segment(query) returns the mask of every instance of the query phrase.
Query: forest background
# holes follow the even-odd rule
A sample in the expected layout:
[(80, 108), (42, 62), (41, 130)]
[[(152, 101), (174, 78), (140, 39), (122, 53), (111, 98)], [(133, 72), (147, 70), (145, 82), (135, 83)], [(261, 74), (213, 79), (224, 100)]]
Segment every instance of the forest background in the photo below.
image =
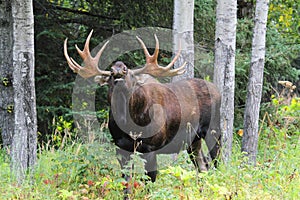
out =
[[(34, 1), (36, 58), (36, 87), (37, 98), (39, 131), (44, 137), (54, 132), (53, 120), (62, 117), (69, 122), (72, 117), (71, 111), (73, 82), (76, 76), (66, 65), (62, 52), (63, 45), (62, 41), (68, 37), (70, 42), (69, 46), (75, 50), (74, 44), (83, 45), (90, 30), (94, 29), (95, 33), (91, 45), (98, 45), (101, 41), (125, 30), (132, 30), (143, 27), (160, 27), (172, 29), (173, 11), (173, 1), (150, 1), (146, 4), (128, 1), (121, 4), (117, 1)], [(273, 91), (282, 89), (278, 81), (290, 81), (299, 86), (299, 39), (299, 15), (298, 11), (299, 5), (294, 1), (271, 1), (269, 14), (267, 36), (267, 49), (265, 67), (265, 77), (263, 93), (263, 102), (269, 102), (272, 94), (277, 93)], [(235, 125), (237, 129), (242, 127), (243, 109), (246, 97), (246, 89), (251, 52), (251, 39), (252, 39), (254, 3), (250, 1), (240, 1), (239, 7), (237, 33), (235, 104), (238, 109), (235, 114), (237, 120)], [(215, 24), (215, 1), (209, 0), (195, 1), (194, 28), (195, 51), (199, 53), (200, 58), (195, 58), (195, 77), (212, 79)], [(118, 60), (126, 62), (129, 67), (137, 66), (145, 58), (140, 54), (129, 53)], [(107, 109), (106, 92), (101, 88), (98, 94), (100, 110)], [(76, 50), (71, 55), (76, 56)], [(78, 61), (80, 58), (75, 57)]]

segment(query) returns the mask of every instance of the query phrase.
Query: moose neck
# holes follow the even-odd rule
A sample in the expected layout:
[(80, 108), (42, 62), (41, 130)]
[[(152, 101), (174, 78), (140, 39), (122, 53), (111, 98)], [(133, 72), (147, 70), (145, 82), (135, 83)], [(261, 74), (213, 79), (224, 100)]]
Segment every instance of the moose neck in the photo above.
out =
[(111, 85), (109, 85), (109, 91), (108, 98), (111, 106), (110, 119), (115, 121), (120, 128), (125, 132), (129, 133), (131, 131), (138, 131), (140, 128), (145, 126), (151, 122), (149, 114), (149, 99), (147, 102), (147, 96), (144, 90), (143, 86), (138, 85), (131, 87), (127, 87), (125, 82), (123, 82)]

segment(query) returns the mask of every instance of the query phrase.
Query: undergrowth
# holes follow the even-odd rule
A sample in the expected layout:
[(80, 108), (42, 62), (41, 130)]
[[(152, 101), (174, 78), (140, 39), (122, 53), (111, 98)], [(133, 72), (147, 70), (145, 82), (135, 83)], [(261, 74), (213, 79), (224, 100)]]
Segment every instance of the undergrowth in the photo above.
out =
[[(4, 152), (4, 150), (0, 150), (0, 199), (123, 199), (123, 189), (129, 187), (133, 190), (129, 195), (130, 199), (263, 199), (300, 199), (300, 179), (299, 175), (300, 163), (300, 129), (299, 125), (300, 99), (294, 96), (288, 100), (280, 96), (272, 97), (271, 102), (266, 105), (260, 124), (259, 146), (256, 167), (245, 165), (247, 158), (240, 153), (241, 136), (235, 134), (231, 161), (227, 164), (221, 163), (219, 167), (204, 173), (197, 173), (185, 151), (178, 154), (176, 160), (170, 157), (159, 156), (160, 169), (156, 183), (151, 183), (145, 178), (144, 171), (138, 166), (121, 171), (115, 153), (116, 147), (108, 142), (84, 144), (77, 142), (66, 142), (64, 146), (59, 148), (43, 145), (40, 149), (32, 183), (29, 179), (21, 185), (17, 185), (10, 171), (9, 158)], [(140, 159), (137, 152), (133, 157), (134, 162), (143, 165), (145, 160)], [(133, 175), (131, 180), (127, 182), (122, 178), (122, 173)]]

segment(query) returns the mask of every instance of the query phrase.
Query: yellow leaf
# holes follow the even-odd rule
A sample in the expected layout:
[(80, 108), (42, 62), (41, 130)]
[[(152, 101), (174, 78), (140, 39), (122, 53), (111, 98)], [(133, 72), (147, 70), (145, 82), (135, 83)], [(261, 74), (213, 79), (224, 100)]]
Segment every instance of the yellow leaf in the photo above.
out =
[(272, 5), (271, 3), (269, 10), (272, 11), (273, 11), (274, 7), (273, 3)]
[(279, 18), (279, 22), (283, 22), (284, 21), (284, 17), (281, 15)]
[(243, 135), (243, 129), (239, 129), (237, 133), (238, 135), (242, 137)]

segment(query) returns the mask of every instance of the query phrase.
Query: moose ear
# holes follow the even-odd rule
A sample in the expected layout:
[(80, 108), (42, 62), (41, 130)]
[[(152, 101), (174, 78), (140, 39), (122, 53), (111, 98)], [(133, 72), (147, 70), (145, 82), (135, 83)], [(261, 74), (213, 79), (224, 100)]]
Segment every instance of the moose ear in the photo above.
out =
[(108, 85), (109, 76), (95, 76), (94, 80), (95, 82), (100, 84), (100, 86)]

